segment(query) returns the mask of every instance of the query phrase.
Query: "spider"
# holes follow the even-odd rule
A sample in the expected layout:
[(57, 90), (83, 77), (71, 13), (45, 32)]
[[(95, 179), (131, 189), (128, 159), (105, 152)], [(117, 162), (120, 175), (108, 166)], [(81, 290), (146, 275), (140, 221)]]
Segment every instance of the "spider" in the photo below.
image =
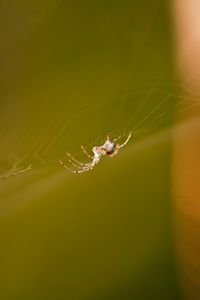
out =
[(69, 153), (66, 153), (69, 159), (68, 159), (71, 164), (76, 168), (79, 170), (75, 170), (67, 167), (67, 165), (61, 160), (59, 160), (59, 162), (63, 167), (72, 172), (77, 174), (80, 173), (86, 172), (93, 169), (99, 162), (103, 155), (104, 156), (108, 156), (112, 157), (118, 153), (119, 149), (123, 148), (128, 142), (132, 136), (132, 132), (130, 132), (127, 138), (124, 143), (121, 144), (115, 143), (122, 137), (120, 136), (116, 138), (111, 141), (108, 135), (104, 144), (100, 146), (94, 146), (92, 150), (93, 151), (93, 155), (91, 156), (82, 145), (81, 149), (86, 156), (91, 159), (91, 162), (87, 163), (83, 163), (79, 161), (75, 158)]

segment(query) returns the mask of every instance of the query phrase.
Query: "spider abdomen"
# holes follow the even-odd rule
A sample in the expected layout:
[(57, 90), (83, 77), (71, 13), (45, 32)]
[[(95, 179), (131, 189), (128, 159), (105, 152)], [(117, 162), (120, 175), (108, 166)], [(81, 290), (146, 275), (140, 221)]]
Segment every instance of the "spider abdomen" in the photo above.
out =
[(107, 150), (106, 151), (106, 155), (110, 155), (114, 154), (115, 150), (115, 148)]
[(105, 153), (106, 155), (111, 156), (115, 154), (116, 152), (116, 144), (114, 143), (109, 142), (108, 144), (108, 142), (104, 145), (105, 149), (104, 147)]

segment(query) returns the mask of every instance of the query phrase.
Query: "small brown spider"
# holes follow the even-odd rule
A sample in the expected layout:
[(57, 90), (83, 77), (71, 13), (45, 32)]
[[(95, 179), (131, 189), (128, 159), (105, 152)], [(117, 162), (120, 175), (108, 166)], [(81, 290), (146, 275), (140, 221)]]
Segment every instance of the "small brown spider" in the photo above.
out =
[(132, 132), (130, 132), (127, 138), (124, 143), (120, 144), (119, 144), (115, 142), (121, 138), (121, 136), (120, 136), (116, 138), (112, 141), (108, 138), (110, 137), (108, 135), (104, 144), (100, 146), (94, 146), (92, 150), (94, 154), (92, 157), (88, 152), (87, 152), (83, 146), (81, 146), (82, 151), (91, 159), (91, 162), (87, 163), (83, 163), (79, 161), (75, 158), (69, 153), (66, 153), (69, 158), (70, 159), (68, 159), (71, 164), (79, 170), (74, 170), (67, 167), (65, 163), (61, 160), (59, 160), (59, 162), (63, 167), (72, 172), (78, 174), (76, 173), (81, 173), (86, 172), (94, 168), (95, 165), (98, 164), (102, 156), (111, 156), (111, 157), (117, 154), (119, 150), (120, 149), (126, 145), (130, 139), (132, 135)]

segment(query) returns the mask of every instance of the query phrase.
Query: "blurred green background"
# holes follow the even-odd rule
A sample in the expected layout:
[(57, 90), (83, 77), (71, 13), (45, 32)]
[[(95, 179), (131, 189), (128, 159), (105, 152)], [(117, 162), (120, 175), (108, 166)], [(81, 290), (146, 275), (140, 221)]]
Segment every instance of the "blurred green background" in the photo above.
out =
[[(121, 300), (180, 299), (175, 264), (170, 186), (170, 133), (163, 130), (163, 122), (158, 123), (153, 133), (148, 124), (154, 123), (158, 110), (145, 120), (146, 116), (167, 96), (169, 101), (159, 108), (159, 113), (173, 110), (174, 99), (171, 95), (172, 69), (172, 46), (170, 8), (167, 1), (154, 0), (128, 1), (116, 0), (74, 1), (50, 0), (9, 1), (1, 0), (0, 5), (1, 38), (0, 109), (0, 159), (1, 175), (32, 164), (34, 170), (0, 181), (0, 300), (22, 299)], [(143, 120), (149, 131), (139, 134), (114, 159), (106, 159), (93, 170), (81, 176), (68, 173), (57, 162), (57, 158), (65, 159), (65, 150), (69, 151), (81, 160), (86, 161), (79, 149), (80, 144), (85, 144), (89, 152), (94, 145), (100, 145), (108, 132), (112, 138), (135, 127)]]

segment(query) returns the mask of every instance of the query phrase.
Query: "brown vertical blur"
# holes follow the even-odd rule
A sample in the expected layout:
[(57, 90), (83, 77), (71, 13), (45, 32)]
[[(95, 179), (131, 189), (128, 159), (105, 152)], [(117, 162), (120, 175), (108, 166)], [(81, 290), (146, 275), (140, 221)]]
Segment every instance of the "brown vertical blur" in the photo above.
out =
[(200, 119), (198, 116), (198, 112), (200, 105), (200, 0), (175, 0), (173, 8), (175, 25), (176, 62), (177, 66), (177, 72), (182, 84), (182, 95), (187, 101), (183, 104), (187, 106), (191, 104), (191, 110), (188, 110), (188, 121), (174, 130), (174, 137), (173, 181), (175, 196), (175, 206), (176, 242), (178, 262), (178, 268), (182, 287), (185, 298), (193, 300), (200, 299)]

